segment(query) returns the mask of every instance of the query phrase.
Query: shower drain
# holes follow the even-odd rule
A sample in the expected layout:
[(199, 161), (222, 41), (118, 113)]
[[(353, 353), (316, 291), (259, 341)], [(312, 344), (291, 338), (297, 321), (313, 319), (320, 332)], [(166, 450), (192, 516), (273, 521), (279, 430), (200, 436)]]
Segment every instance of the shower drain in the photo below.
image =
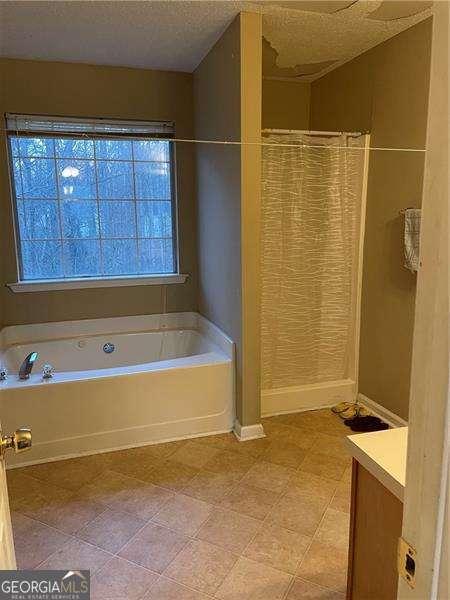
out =
[(112, 353), (115, 349), (115, 345), (113, 343), (109, 342), (103, 345), (103, 351), (108, 354)]

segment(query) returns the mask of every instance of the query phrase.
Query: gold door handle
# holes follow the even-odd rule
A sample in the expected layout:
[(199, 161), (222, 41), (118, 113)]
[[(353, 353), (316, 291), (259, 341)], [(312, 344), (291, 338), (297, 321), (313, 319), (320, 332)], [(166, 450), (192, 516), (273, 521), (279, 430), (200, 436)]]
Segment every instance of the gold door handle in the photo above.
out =
[(0, 445), (0, 454), (3, 455), (7, 449), (14, 449), (15, 453), (19, 453), (27, 450), (31, 448), (32, 444), (32, 435), (31, 428), (21, 427), (15, 431), (12, 435), (7, 435), (1, 436)]

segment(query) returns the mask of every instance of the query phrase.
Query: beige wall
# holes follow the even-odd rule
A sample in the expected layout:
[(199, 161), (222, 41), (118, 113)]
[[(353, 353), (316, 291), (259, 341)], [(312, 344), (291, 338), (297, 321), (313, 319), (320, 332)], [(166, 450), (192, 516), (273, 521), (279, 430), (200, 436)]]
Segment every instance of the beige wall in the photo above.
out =
[[(241, 408), (242, 362), (241, 261), (241, 220), (240, 213), (241, 187), (240, 170), (241, 150), (239, 145), (198, 144), (196, 149), (198, 222), (199, 311), (229, 335), (236, 344), (237, 360), (236, 379), (237, 403)], [(194, 72), (195, 126), (195, 137), (202, 140), (228, 140), (239, 141), (241, 120), (240, 107), (240, 18), (237, 17)]]
[[(248, 220), (255, 209), (259, 212), (258, 197), (254, 198), (251, 206), (244, 207), (245, 198), (261, 183), (255, 162), (255, 154), (248, 155), (239, 145), (199, 144), (196, 152), (197, 170), (199, 296), (199, 311), (226, 332), (236, 342), (237, 364), (236, 375), (237, 417), (242, 425), (259, 422), (259, 329), (257, 292), (253, 299), (256, 316), (245, 323), (250, 301), (248, 291), (258, 277), (259, 245), (256, 231), (248, 238)], [(256, 31), (253, 18), (261, 20), (259, 16), (242, 13), (232, 23), (194, 72), (195, 120), (195, 136), (200, 140), (241, 141), (241, 131), (249, 140), (257, 127), (260, 136), (260, 112), (254, 101), (260, 104), (261, 86), (250, 73), (253, 61), (258, 61), (257, 45), (261, 45), (261, 32)], [(256, 346), (248, 342), (249, 330), (256, 339)], [(248, 280), (248, 268), (256, 267), (256, 273)], [(248, 110), (250, 102), (253, 115), (240, 113)], [(261, 73), (261, 62), (253, 72)], [(252, 36), (259, 33), (256, 46)]]
[(262, 79), (262, 128), (295, 129), (309, 129), (311, 84), (303, 82)]
[[(241, 299), (240, 276), (241, 267), (240, 246), (240, 146), (234, 146), (198, 144), (196, 149), (198, 221), (199, 311), (224, 330), (236, 343), (240, 345), (241, 325)], [(202, 140), (240, 140), (240, 22), (237, 18), (231, 25), (194, 72), (195, 124), (195, 137)]]
[[(1, 90), (0, 113), (7, 112), (134, 119), (175, 120), (177, 136), (191, 138), (193, 134), (193, 78), (191, 74), (76, 64), (0, 59)], [(178, 163), (180, 270), (191, 275), (187, 283), (179, 285), (131, 287), (19, 294), (14, 294), (4, 287), (4, 283), (14, 281), (16, 272), (10, 198), (4, 136), (3, 131), (0, 143), (0, 236), (1, 240), (0, 313), (3, 307), (3, 324), (11, 324), (154, 313), (162, 312), (165, 305), (168, 311), (196, 310), (197, 306), (195, 185), (194, 176), (194, 153), (191, 146), (178, 143), (177, 152)]]
[(260, 14), (242, 12), (241, 17), (241, 137), (243, 144), (241, 152), (241, 198), (242, 282), (243, 344), (243, 381), (242, 394), (243, 398), (242, 413), (239, 418), (242, 425), (251, 425), (259, 422), (261, 415), (261, 363), (260, 302), (261, 290), (260, 262), (261, 250), (260, 246), (261, 224), (261, 147), (262, 95), (262, 18)]
[[(410, 152), (371, 151), (370, 156), (362, 292), (361, 336), (359, 379), (359, 391), (405, 419), (408, 415), (409, 391), (416, 282), (416, 276), (403, 267), (402, 222), (399, 211), (407, 207), (421, 207), (424, 153)], [(327, 130), (371, 131), (371, 147), (394, 148), (425, 148), (431, 40), (431, 21), (427, 20), (387, 41), (313, 83), (311, 97), (311, 128)]]

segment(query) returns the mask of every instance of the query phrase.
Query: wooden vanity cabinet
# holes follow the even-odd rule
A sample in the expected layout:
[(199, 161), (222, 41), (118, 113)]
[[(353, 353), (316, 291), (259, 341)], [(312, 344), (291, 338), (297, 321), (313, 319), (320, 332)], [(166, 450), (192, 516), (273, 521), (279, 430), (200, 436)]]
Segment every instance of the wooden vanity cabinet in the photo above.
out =
[(402, 502), (357, 461), (353, 458), (352, 476), (349, 561), (347, 589), (347, 600), (395, 600), (397, 596), (398, 575), (397, 570), (397, 551), (398, 539), (401, 535), (403, 506)]

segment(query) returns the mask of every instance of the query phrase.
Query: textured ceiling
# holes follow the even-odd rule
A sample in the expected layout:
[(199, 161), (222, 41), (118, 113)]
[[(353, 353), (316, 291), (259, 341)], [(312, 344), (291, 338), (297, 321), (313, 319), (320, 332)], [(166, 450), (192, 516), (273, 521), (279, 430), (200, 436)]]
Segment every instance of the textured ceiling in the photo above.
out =
[(266, 41), (264, 63), (266, 77), (313, 78), (385, 40), (422, 19), (427, 13), (421, 12), (430, 2), (411, 2), (407, 0), (358, 0), (353, 2), (336, 0), (292, 1), (176, 0), (154, 1), (0, 1), (0, 52), (2, 56), (46, 60), (53, 60), (185, 71), (192, 72), (238, 12), (242, 9), (263, 12), (263, 28)]
[(282, 67), (277, 65), (278, 53), (271, 45), (267, 39), (263, 36), (262, 58), (263, 56), (263, 73), (265, 78), (293, 78), (300, 79), (305, 77), (314, 75), (327, 69), (335, 64), (335, 61), (311, 62), (304, 64), (296, 64), (293, 66)]
[[(342, 6), (333, 13), (322, 13), (284, 8), (285, 2), (272, 5), (271, 1), (265, 3), (266, 10), (271, 7), (270, 12), (264, 14), (263, 34), (266, 41), (263, 47), (266, 68), (271, 64), (270, 73), (266, 71), (264, 76), (313, 80), (326, 72), (379, 44), (429, 16), (432, 2), (411, 2), (407, 0), (361, 0), (351, 3), (338, 2)], [(292, 72), (287, 74), (286, 68)], [(273, 57), (275, 52), (276, 57), (274, 62)]]
[(2, 30), (0, 51), (4, 56), (48, 60), (54, 60), (185, 71), (191, 72), (219, 37), (227, 25), (240, 10), (242, 2), (124, 1), (22, 1), (0, 2), (0, 9), (2, 13)]

